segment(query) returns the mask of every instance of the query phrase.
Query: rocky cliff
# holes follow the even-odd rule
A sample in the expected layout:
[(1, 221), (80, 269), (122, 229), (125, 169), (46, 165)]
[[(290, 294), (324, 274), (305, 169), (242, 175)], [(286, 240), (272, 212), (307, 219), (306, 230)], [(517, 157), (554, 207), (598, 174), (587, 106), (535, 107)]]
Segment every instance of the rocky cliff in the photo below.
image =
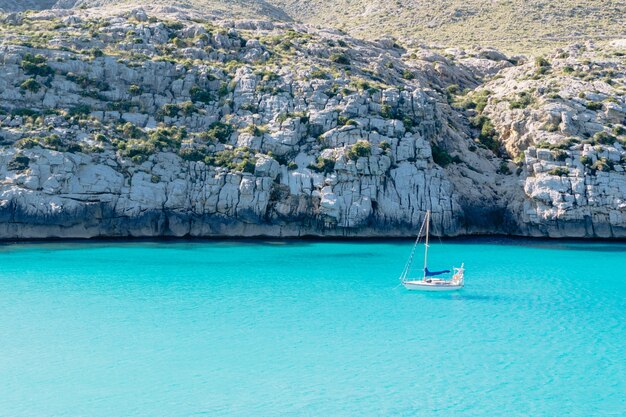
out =
[(356, 40), (339, 32), (286, 23), (201, 18), (189, 11), (170, 7), (150, 9), (123, 7), (113, 9), (59, 10), (4, 16), (0, 48), (0, 238), (127, 236), (302, 236), (414, 236), (426, 209), (432, 210), (434, 233), (441, 235), (493, 233), (540, 236), (626, 237), (625, 66), (623, 45), (577, 47), (542, 59), (509, 58), (492, 49), (442, 50), (403, 46), (392, 38), (375, 41)]

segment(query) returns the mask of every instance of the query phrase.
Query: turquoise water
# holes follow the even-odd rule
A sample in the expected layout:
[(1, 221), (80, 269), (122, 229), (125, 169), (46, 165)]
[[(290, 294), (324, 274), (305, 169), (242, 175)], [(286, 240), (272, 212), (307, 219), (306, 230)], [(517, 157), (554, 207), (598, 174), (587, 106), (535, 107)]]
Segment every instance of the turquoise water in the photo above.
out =
[(626, 244), (479, 240), (432, 245), (432, 269), (466, 262), (466, 289), (453, 295), (406, 292), (396, 280), (410, 251), (411, 242), (218, 242), (29, 244), (0, 246), (0, 416), (527, 416), (626, 416)]

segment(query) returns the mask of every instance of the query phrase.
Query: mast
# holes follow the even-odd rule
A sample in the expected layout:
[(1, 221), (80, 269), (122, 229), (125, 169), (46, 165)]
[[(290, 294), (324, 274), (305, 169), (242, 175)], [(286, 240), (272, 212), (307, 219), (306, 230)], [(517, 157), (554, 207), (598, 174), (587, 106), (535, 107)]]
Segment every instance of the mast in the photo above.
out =
[(426, 232), (425, 245), (424, 266), (424, 280), (426, 277), (427, 259), (428, 255), (429, 241), (429, 232), (430, 214), (430, 210), (427, 210), (426, 215), (426, 221), (425, 219), (426, 225)]

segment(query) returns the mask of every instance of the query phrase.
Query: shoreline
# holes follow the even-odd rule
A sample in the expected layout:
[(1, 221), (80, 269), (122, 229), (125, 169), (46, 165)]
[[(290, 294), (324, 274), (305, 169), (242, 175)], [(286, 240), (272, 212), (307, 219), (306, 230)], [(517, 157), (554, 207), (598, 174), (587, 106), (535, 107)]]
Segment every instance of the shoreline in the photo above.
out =
[[(401, 242), (412, 242), (417, 237), (385, 236), (322, 236), (308, 235), (299, 237), (289, 236), (282, 237), (278, 236), (223, 236), (202, 237), (196, 236), (181, 236), (121, 237), (117, 236), (84, 238), (61, 238), (57, 237), (43, 238), (9, 239), (0, 238), (0, 247), (23, 244), (72, 243), (83, 243), (87, 244), (108, 243), (199, 243), (224, 242), (255, 243), (272, 242), (335, 243), (339, 242), (352, 243)], [(432, 236), (438, 241), (465, 244), (480, 243), (497, 243), (510, 244), (516, 242), (527, 242), (560, 244), (573, 243), (577, 244), (588, 243), (607, 243), (626, 244), (626, 238), (602, 238), (544, 237), (522, 236), (499, 234), (479, 234), (447, 237)]]

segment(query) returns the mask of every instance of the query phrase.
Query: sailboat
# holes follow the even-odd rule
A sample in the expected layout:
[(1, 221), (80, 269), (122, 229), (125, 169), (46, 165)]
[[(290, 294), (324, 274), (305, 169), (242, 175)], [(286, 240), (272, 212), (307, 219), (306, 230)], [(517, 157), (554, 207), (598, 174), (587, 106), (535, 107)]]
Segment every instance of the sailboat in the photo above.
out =
[[(430, 215), (431, 216), (430, 210), (428, 210), (422, 224), (416, 240), (409, 258), (400, 277), (402, 285), (409, 290), (436, 291), (451, 291), (463, 289), (464, 284), (464, 264), (459, 268), (453, 268), (454, 274), (450, 280), (438, 278), (432, 278), (443, 274), (450, 273), (450, 270), (434, 271), (429, 271), (428, 266), (429, 234)], [(420, 241), (424, 229), (425, 229), (424, 260), (423, 279), (415, 279), (409, 278), (411, 267), (416, 249)]]

